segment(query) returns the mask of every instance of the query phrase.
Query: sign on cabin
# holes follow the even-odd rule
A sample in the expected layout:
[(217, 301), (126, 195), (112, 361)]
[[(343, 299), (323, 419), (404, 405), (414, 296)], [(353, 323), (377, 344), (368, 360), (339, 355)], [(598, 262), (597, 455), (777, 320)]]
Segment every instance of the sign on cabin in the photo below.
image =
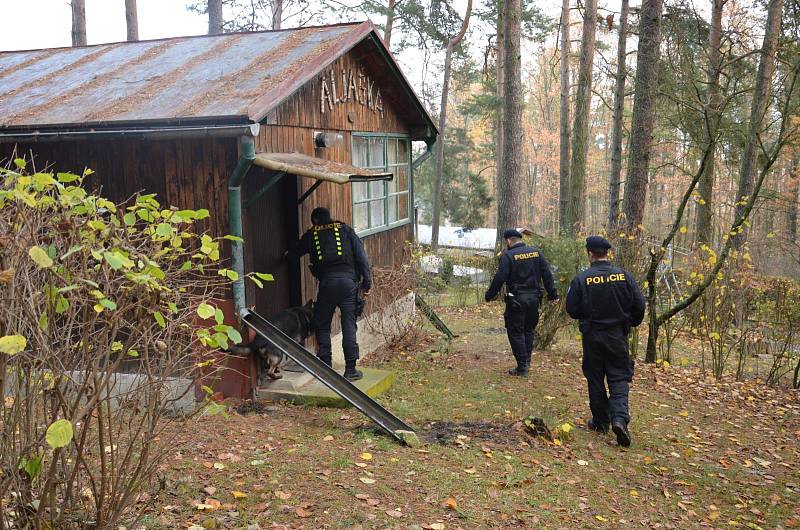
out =
[(376, 113), (383, 118), (384, 110), (381, 92), (372, 79), (361, 71), (348, 68), (333, 68), (322, 75), (320, 83), (320, 107), (323, 114), (328, 110), (332, 111), (334, 107), (352, 100)]

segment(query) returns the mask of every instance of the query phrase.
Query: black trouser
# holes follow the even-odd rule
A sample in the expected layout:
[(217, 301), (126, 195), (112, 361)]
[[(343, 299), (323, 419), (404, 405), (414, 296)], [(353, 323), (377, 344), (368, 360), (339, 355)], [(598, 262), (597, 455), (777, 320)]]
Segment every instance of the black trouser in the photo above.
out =
[(519, 367), (529, 366), (534, 344), (534, 332), (539, 319), (539, 293), (519, 293), (514, 297), (515, 303), (507, 302), (504, 317), (508, 338), (514, 356)]
[[(629, 387), (634, 371), (634, 363), (629, 354), (627, 330), (620, 326), (608, 328), (590, 328), (582, 334), (583, 356), (582, 369), (588, 383), (590, 406), (595, 425), (607, 425), (616, 419), (627, 424), (630, 420), (628, 399)], [(608, 392), (605, 384), (607, 380)]]
[(358, 286), (352, 277), (344, 276), (326, 276), (320, 279), (317, 299), (314, 308), (314, 322), (318, 347), (318, 357), (330, 365), (332, 356), (331, 347), (331, 323), (336, 307), (340, 308), (343, 340), (342, 342), (345, 360), (355, 362), (359, 357), (359, 351), (357, 341), (357, 327), (355, 310), (358, 291)]

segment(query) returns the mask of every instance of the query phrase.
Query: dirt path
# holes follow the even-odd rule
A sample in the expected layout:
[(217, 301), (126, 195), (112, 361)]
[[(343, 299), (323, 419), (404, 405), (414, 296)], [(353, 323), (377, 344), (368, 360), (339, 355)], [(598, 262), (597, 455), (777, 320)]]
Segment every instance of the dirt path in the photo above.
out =
[[(189, 449), (175, 453), (164, 470), (168, 487), (143, 498), (149, 508), (145, 524), (149, 528), (187, 528), (197, 524), (209, 528), (565, 528), (791, 528), (800, 526), (800, 405), (797, 394), (753, 384), (709, 382), (692, 369), (638, 365), (631, 396), (633, 445), (628, 451), (618, 448), (612, 436), (593, 434), (583, 427), (588, 411), (577, 340), (564, 338), (552, 351), (535, 353), (530, 379), (511, 378), (503, 373), (511, 364), (498, 305), (474, 309), (445, 311), (443, 317), (460, 335), (448, 353), (403, 350), (384, 356), (381, 365), (397, 371), (397, 385), (381, 399), (391, 410), (418, 428), (429, 442), (418, 450), (401, 447), (376, 432), (353, 410), (271, 405), (260, 413), (203, 418), (182, 427), (179, 440), (189, 442)], [(560, 437), (556, 443), (529, 437), (520, 431), (519, 420), (531, 414), (543, 418)]]

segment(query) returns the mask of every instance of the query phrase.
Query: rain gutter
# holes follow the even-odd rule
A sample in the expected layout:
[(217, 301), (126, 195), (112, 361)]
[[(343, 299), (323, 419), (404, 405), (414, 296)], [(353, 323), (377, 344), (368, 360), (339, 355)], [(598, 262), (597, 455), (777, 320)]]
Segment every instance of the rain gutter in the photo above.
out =
[(204, 126), (133, 128), (92, 129), (66, 131), (62, 130), (39, 130), (28, 132), (0, 132), (0, 143), (26, 143), (80, 141), (110, 139), (129, 139), (152, 140), (218, 138), (257, 135), (260, 126), (257, 122), (253, 124)]

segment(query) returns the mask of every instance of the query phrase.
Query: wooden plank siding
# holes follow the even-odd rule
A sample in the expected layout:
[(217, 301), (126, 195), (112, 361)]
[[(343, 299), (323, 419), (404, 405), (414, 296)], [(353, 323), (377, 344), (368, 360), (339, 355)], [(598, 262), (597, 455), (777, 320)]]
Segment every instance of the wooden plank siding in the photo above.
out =
[[(212, 217), (197, 223), (198, 231), (220, 236), (228, 233), (228, 216), (226, 182), (238, 158), (235, 139), (205, 139), (201, 140), (111, 140), (85, 142), (37, 143), (17, 146), (16, 154), (33, 160), (37, 169), (51, 168), (58, 171), (68, 171), (80, 174), (88, 167), (96, 173), (87, 178), (87, 184), (115, 202), (127, 201), (137, 192), (155, 193), (162, 205), (188, 209), (208, 209)], [(0, 160), (11, 158), (15, 146), (0, 143)]]
[[(360, 72), (372, 78), (384, 94), (392, 93), (395, 87), (389, 87), (387, 74), (379, 68), (386, 65), (379, 60), (365, 61), (365, 47), (357, 46), (354, 50), (339, 59), (314, 79), (310, 81), (278, 107), (265, 121), (256, 140), (256, 150), (262, 152), (297, 152), (324, 159), (351, 164), (352, 132), (409, 134), (409, 128), (395, 111), (396, 103), (384, 95), (383, 115), (354, 100), (334, 105), (332, 110), (327, 107), (322, 113), (320, 98), (320, 84), (323, 76), (330, 76), (330, 72), (353, 71)], [(298, 220), (297, 233), (298, 238), (310, 225), (310, 213), (315, 207), (324, 206), (330, 209), (332, 217), (353, 225), (351, 186), (324, 182), (297, 209)], [(411, 223), (393, 229), (371, 234), (362, 239), (373, 267), (389, 267), (399, 265), (405, 243), (414, 237)], [(308, 269), (308, 257), (301, 263), (301, 301), (316, 297), (316, 282)], [(317, 132), (341, 133), (344, 141), (338, 146), (327, 148), (315, 148), (313, 135)], [(296, 197), (301, 196), (316, 180), (292, 176), (296, 187)], [(338, 328), (338, 323), (334, 321), (334, 333)]]

